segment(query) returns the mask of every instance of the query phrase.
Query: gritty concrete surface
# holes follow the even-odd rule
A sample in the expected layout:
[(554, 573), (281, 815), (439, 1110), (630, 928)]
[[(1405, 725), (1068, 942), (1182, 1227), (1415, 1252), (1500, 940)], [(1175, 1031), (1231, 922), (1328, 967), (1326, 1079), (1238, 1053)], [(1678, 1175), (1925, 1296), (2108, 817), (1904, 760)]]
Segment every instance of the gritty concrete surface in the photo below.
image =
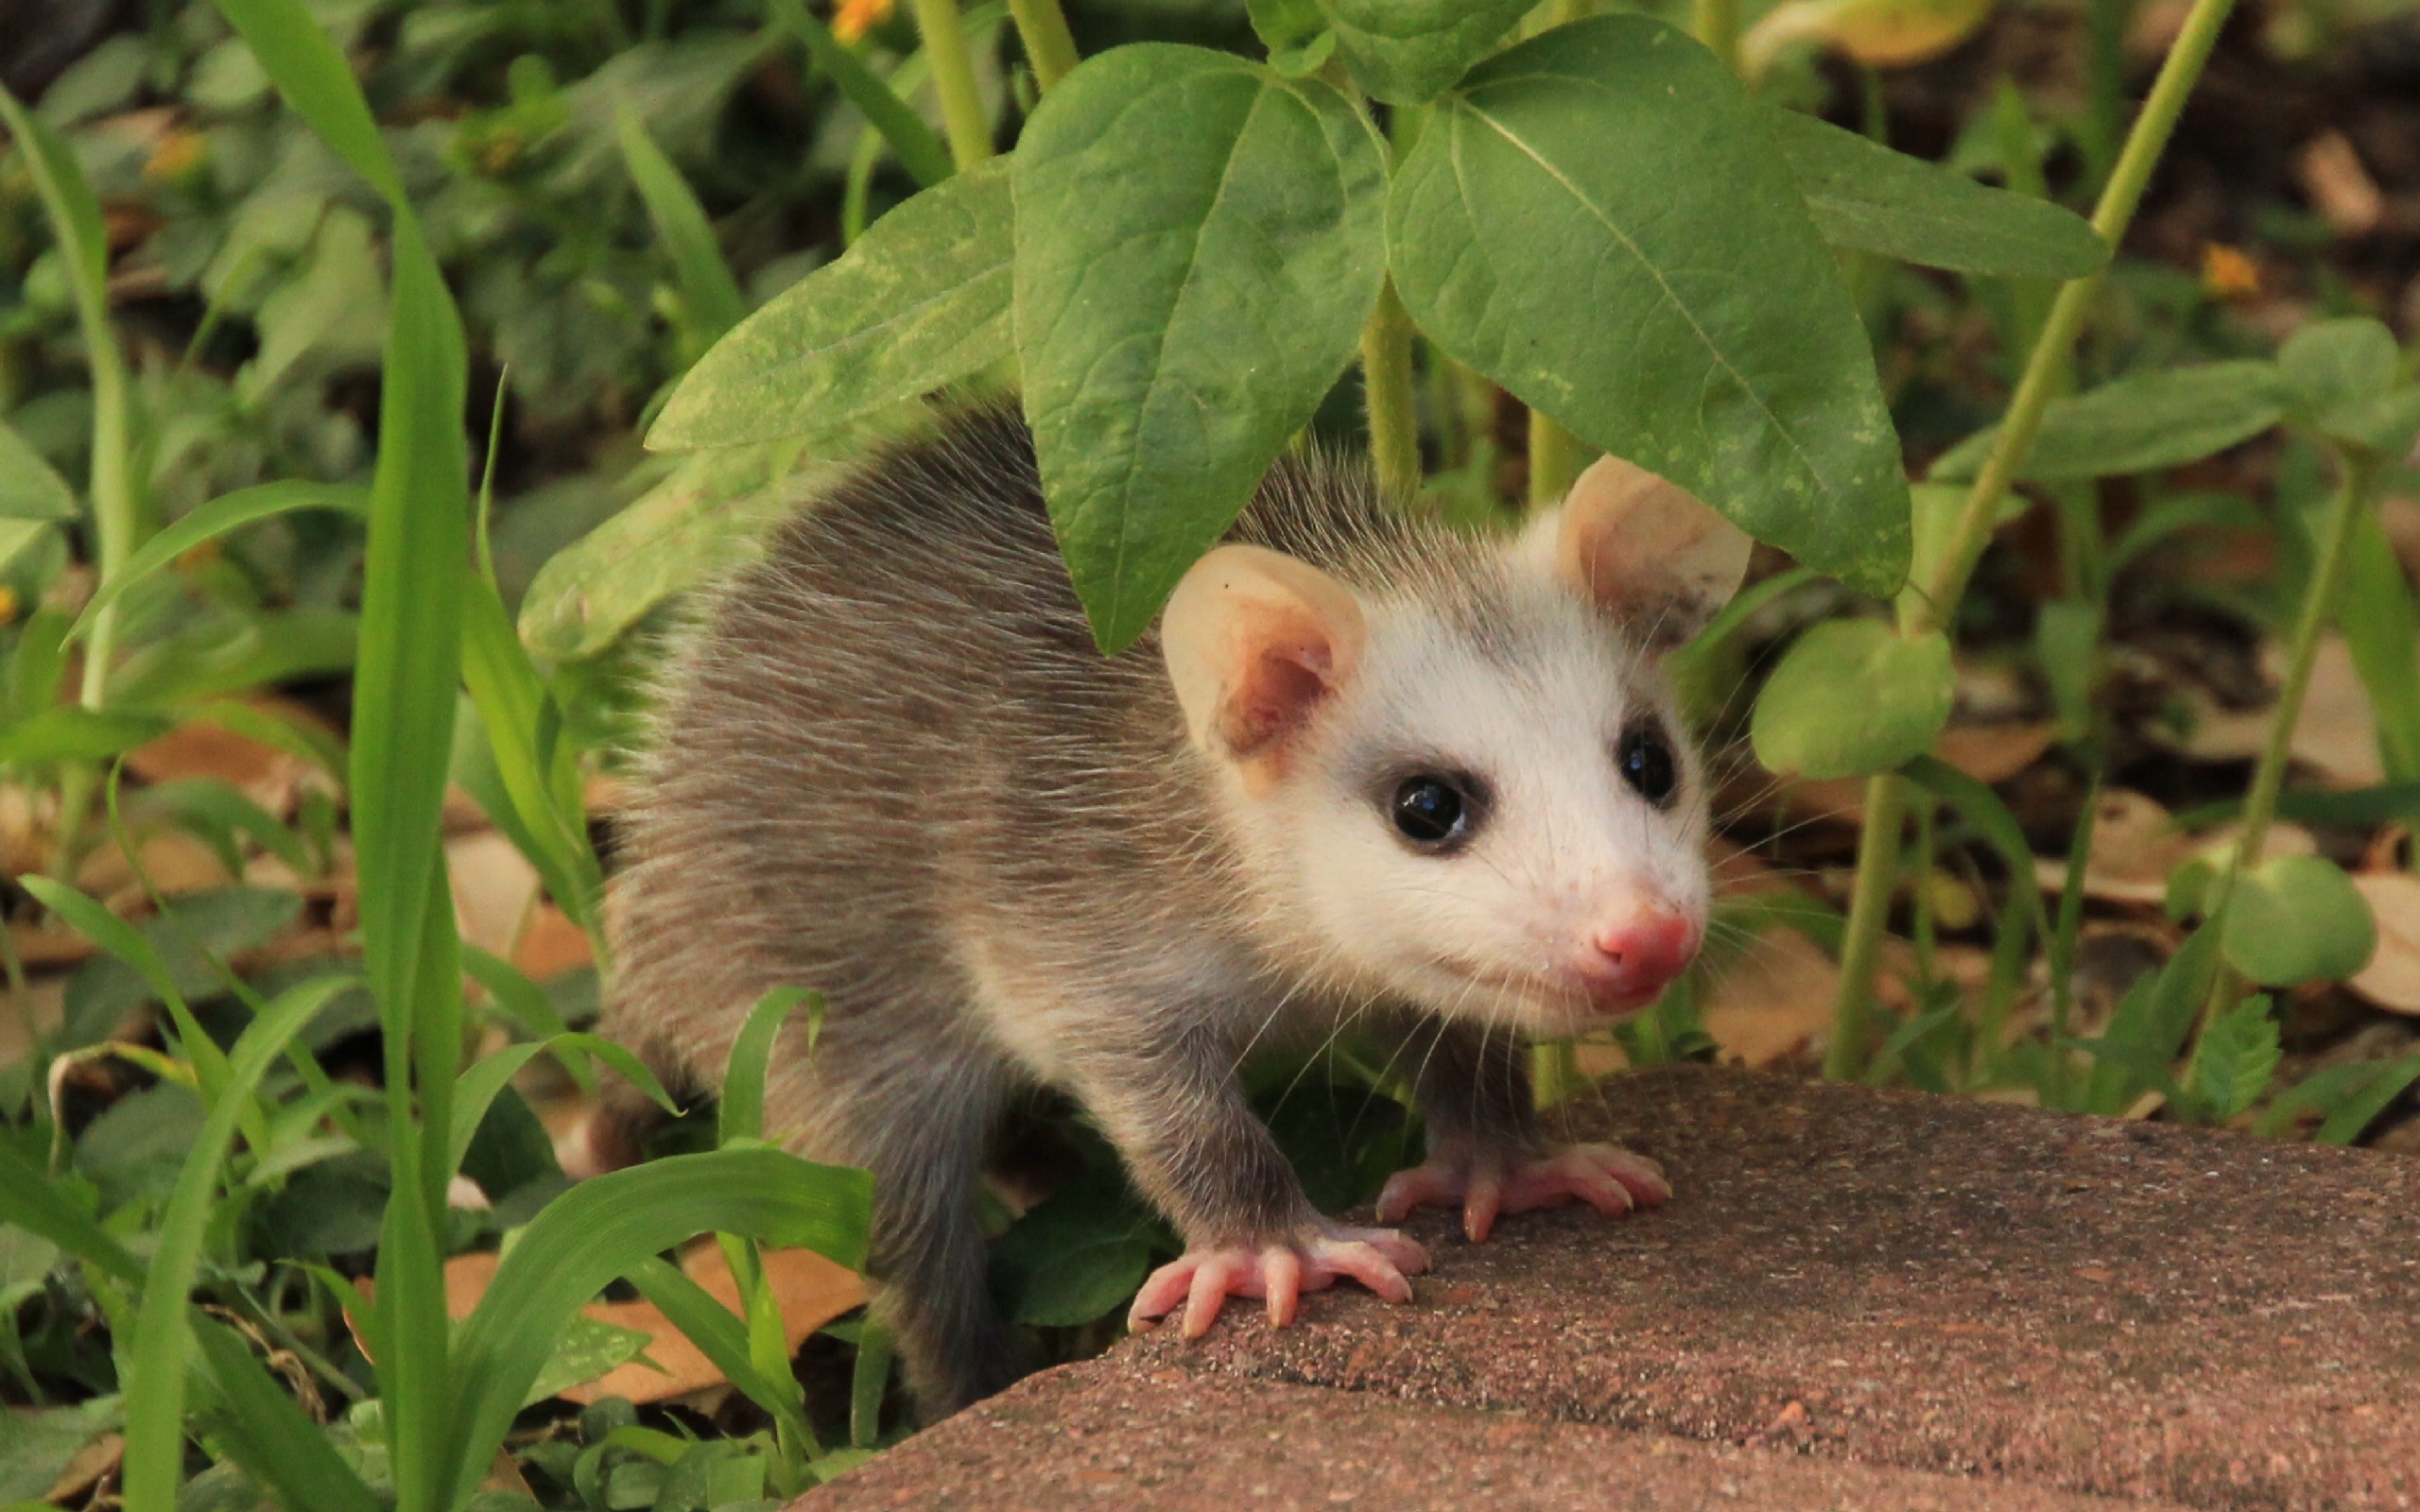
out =
[(925, 1434), (810, 1496), (797, 1512), (1078, 1512), (1088, 1507), (1402, 1512), (1672, 1512), (1717, 1507), (1738, 1512), (2108, 1512), (2119, 1503), (2034, 1486), (1884, 1469), (1767, 1449), (1712, 1445), (1504, 1413), (1409, 1405), (1365, 1394), (1279, 1385), (1102, 1361), (1050, 1371)]
[[(1443, 1213), (1414, 1220), (1435, 1264), (1408, 1308), (1342, 1291), (1308, 1297), (1296, 1328), (1273, 1332), (1246, 1306), (1190, 1346), (1165, 1331), (924, 1435), (823, 1493), (873, 1498), (831, 1505), (989, 1507), (1062, 1504), (1117, 1483), (1132, 1507), (1221, 1506), (1246, 1492), (1255, 1458), (1288, 1467), (1270, 1495), (1342, 1497), (1359, 1484), (1391, 1488), (1374, 1505), (1472, 1505), (1472, 1500), (1403, 1501), (1416, 1482), (1483, 1472), (1522, 1488), (1504, 1506), (1759, 1505), (1719, 1489), (1717, 1464), (1749, 1465), (1737, 1483), (1783, 1505), (1913, 1506), (1949, 1487), (1965, 1506), (2069, 1504), (1984, 1499), (2059, 1492), (2212, 1508), (2420, 1508), (2420, 1163), (2388, 1156), (1680, 1067), (1606, 1082), (1571, 1119), (1574, 1137), (1616, 1139), (1665, 1162), (1676, 1191), (1667, 1208), (1615, 1222), (1575, 1211), (1508, 1218), (1487, 1246), (1469, 1246)], [(1872, 1482), (1784, 1482), (1781, 1467)], [(1217, 1444), (1223, 1422), (1238, 1424), (1233, 1452)]]

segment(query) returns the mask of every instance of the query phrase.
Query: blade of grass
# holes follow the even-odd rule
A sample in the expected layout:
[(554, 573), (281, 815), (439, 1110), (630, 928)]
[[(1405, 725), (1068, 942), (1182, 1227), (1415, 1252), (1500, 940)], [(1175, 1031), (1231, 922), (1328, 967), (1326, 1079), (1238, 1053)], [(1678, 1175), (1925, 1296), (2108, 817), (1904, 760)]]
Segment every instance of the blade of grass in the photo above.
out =
[(140, 1283), (145, 1269), (118, 1239), (107, 1232), (61, 1194), (50, 1176), (20, 1153), (12, 1141), (0, 1137), (0, 1221), (29, 1230), (114, 1278), (130, 1283)]
[(954, 170), (949, 149), (920, 115), (850, 49), (835, 39), (824, 26), (809, 14), (800, 0), (770, 0), (775, 18), (798, 37), (815, 61), (867, 119), (920, 186), (928, 187), (949, 177)]
[(458, 1388), (448, 1438), (449, 1486), (434, 1505), (459, 1507), (475, 1488), (565, 1322), (600, 1289), (664, 1249), (700, 1232), (718, 1231), (812, 1248), (848, 1266), (862, 1267), (870, 1224), (871, 1178), (861, 1171), (818, 1164), (758, 1146), (673, 1157), (583, 1181), (541, 1211), (502, 1261), (484, 1297), (461, 1328), (449, 1372)]
[(652, 1255), (627, 1272), (627, 1279), (682, 1334), (690, 1339), (733, 1385), (808, 1445), (817, 1441), (804, 1411), (804, 1398), (793, 1376), (769, 1377), (758, 1371), (751, 1356), (748, 1335), (741, 1320), (683, 1271)]
[(718, 1138), (723, 1144), (763, 1139), (763, 1113), (770, 1056), (781, 1027), (810, 994), (799, 988), (775, 988), (760, 997), (735, 1040), (729, 1057), (718, 1110)]
[(673, 264), (687, 319), (683, 344), (693, 360), (745, 316), (748, 305), (723, 257), (706, 214), (683, 176), (647, 131), (642, 120), (625, 100), (616, 103), (615, 121), (621, 152), (648, 215)]
[(358, 487), (302, 481), (283, 481), (259, 485), (211, 500), (168, 525), (135, 551), (92, 597), (66, 633), (70, 641), (91, 635), (127, 590), (194, 548), (246, 524), (302, 509), (325, 508), (357, 516), (365, 512), (369, 494)]
[(306, 1417), (283, 1384), (272, 1379), (234, 1331), (208, 1317), (197, 1319), (195, 1331), (207, 1369), (206, 1381), (221, 1399), (207, 1415), (210, 1438), (251, 1477), (295, 1512), (381, 1512), (380, 1503), (330, 1442), (324, 1430)]
[(450, 1142), (452, 1168), (458, 1169), (490, 1106), (515, 1074), (541, 1054), (562, 1055), (577, 1047), (603, 1060), (666, 1112), (677, 1115), (678, 1106), (644, 1063), (627, 1048), (585, 1033), (567, 1032), (541, 1040), (510, 1045), (481, 1058), (459, 1076), (453, 1101)]
[[(109, 318), (106, 232), (100, 206), (69, 146), (48, 124), (26, 110), (13, 94), (0, 87), (0, 112), (24, 156), (64, 257), (91, 378), (94, 408), (89, 490), (95, 532), (96, 577), (105, 590), (118, 578), (141, 530), (143, 507), (138, 479), (130, 464), (133, 443), (131, 400), (123, 359)], [(79, 701), (90, 709), (104, 705), (114, 647), (115, 614), (107, 609), (95, 620), (84, 667)], [(82, 800), (65, 806), (62, 832), (80, 823)]]
[(217, 1187), (236, 1131), (236, 1117), (270, 1062), (282, 1056), (287, 1042), (349, 980), (338, 976), (307, 981), (275, 998), (236, 1041), (225, 1094), (208, 1113), (162, 1213), (128, 1359), (123, 1496), (128, 1512), (175, 1512), (183, 1455), (183, 1404), (193, 1341), (189, 1301)]

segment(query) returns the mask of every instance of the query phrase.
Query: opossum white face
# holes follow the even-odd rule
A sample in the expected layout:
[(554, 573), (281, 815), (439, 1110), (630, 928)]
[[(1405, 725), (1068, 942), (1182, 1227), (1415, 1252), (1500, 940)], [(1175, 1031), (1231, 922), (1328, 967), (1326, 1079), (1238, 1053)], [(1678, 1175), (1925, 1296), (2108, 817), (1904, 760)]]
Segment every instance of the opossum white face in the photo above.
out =
[(1229, 823), (1285, 933), (1340, 974), (1447, 1012), (1562, 1035), (1647, 1006), (1693, 956), (1704, 931), (1709, 886), (1703, 850), (1707, 822), (1705, 778), (1658, 678), (1654, 660), (1728, 599), (1747, 565), (1748, 539), (1682, 490), (1611, 458), (1589, 469), (1565, 504), (1475, 569), (1375, 593), (1356, 591), (1304, 562), (1253, 546), (1219, 547), (1187, 576), (1169, 606), (1162, 644), (1195, 740), (1223, 774)]

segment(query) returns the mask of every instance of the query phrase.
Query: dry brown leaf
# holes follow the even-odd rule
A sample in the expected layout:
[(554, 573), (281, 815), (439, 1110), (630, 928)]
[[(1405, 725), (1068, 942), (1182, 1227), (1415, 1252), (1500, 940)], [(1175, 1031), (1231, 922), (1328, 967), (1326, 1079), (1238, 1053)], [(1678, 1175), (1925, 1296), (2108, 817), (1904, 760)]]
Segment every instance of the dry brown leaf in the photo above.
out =
[[(2057, 742), (2059, 727), (2055, 721), (1957, 726), (1943, 731), (1933, 753), (1947, 765), (1988, 785), (2007, 781), (2031, 767)], [(1754, 768), (1723, 795), (1723, 806), (1728, 810), (1745, 806), (1786, 813), (1793, 822), (1821, 817), (1854, 825), (1861, 821), (1866, 778), (1775, 782)]]
[[(182, 830), (161, 829), (138, 840), (135, 850), (145, 878), (162, 894), (173, 897), (223, 886), (234, 880), (214, 849), (199, 838)], [(141, 912), (147, 906), (147, 893), (125, 852), (114, 843), (96, 847), (78, 868), (75, 881), (80, 890), (101, 896), (116, 912)]]
[[(2370, 702), (2348, 646), (2341, 635), (2325, 635), (2316, 650), (2309, 685), (2291, 740), (2291, 755), (2327, 783), (2340, 787), (2374, 786), (2384, 780)], [(2186, 683), (2178, 691), (2195, 713), (2190, 730), (2170, 745), (2183, 754), (2204, 762), (2256, 759), (2265, 744), (2273, 714), (2269, 709), (2244, 711), (2221, 708), (2201, 687)], [(2262, 648), (2262, 668), (2273, 682), (2282, 679), (2287, 655), (2282, 647), (2273, 644)], [(2166, 732), (2155, 729), (2148, 733), (2168, 739)]]
[[(2165, 902), (2169, 876), (2181, 864), (2198, 854), (2223, 857), (2230, 851), (2239, 829), (2231, 825), (2197, 837), (2176, 828), (2167, 810), (2147, 796), (2131, 790), (2114, 789), (2102, 793), (2095, 817), (2092, 849), (2083, 888), (2095, 901), (2156, 905)], [(2314, 853), (2318, 846), (2309, 832), (2294, 824), (2277, 823), (2264, 836), (2262, 857)], [(2040, 859), (2036, 863), (2037, 880), (2046, 892), (2064, 891), (2068, 868), (2065, 860)]]
[(30, 924), (12, 923), (8, 926), (10, 945), (22, 966), (31, 971), (79, 965), (93, 955), (96, 948), (89, 938), (71, 929), (51, 929)]
[(82, 1498), (116, 1473), (123, 1460), (125, 1444), (121, 1435), (112, 1433), (102, 1435), (80, 1448), (62, 1469), (43, 1500), (52, 1504), (62, 1505)]
[(588, 936), (553, 903), (541, 902), (531, 915), (511, 954), (512, 963), (534, 982), (543, 982), (592, 965), (595, 957)]
[(63, 1022), (63, 1000), (66, 977), (55, 976), (28, 983), (24, 993), (11, 992), (0, 997), (0, 1064), (21, 1064), (30, 1058), (35, 1042), (43, 1035), (57, 1031)]
[(538, 873), (508, 837), (492, 830), (451, 837), (444, 846), (458, 928), (463, 940), (495, 954), (509, 955), (539, 894)]
[(1830, 1026), (1839, 982), (1839, 967), (1832, 958), (1795, 929), (1776, 926), (1762, 933), (1729, 968), (1715, 975), (1701, 1009), (1707, 1033), (1716, 1040), (1723, 1057), (1755, 1070), (1797, 1056)]
[(2378, 871), (2358, 874), (2351, 880), (2370, 904), (2377, 924), (2377, 947), (2369, 964), (2348, 981), (2353, 990), (2376, 1005), (2400, 1013), (2420, 1014), (2420, 878), (2402, 872)]
[[(623, 1397), (637, 1404), (664, 1400), (725, 1383), (723, 1375), (649, 1303), (638, 1301), (593, 1303), (582, 1311), (587, 1317), (648, 1335), (648, 1356), (661, 1370), (638, 1360), (561, 1393), (564, 1399), (583, 1405), (605, 1397)], [(862, 1278), (819, 1254), (804, 1248), (772, 1248), (763, 1251), (766, 1275), (780, 1306), (788, 1348), (794, 1352), (809, 1333), (866, 1302)], [(443, 1266), (448, 1315), (466, 1317), (491, 1284), (499, 1260), (492, 1253), (457, 1255)], [(683, 1256), (682, 1269), (718, 1302), (736, 1310), (739, 1291), (718, 1244), (696, 1245)]]
[[(317, 765), (278, 747), (209, 723), (196, 720), (128, 752), (128, 768), (148, 784), (193, 779), (220, 781), (233, 786), (278, 817), (292, 816), (300, 794), (307, 784), (329, 785)], [(288, 723), (302, 723), (325, 730), (325, 722), (303, 706), (286, 700), (254, 699), (254, 707)]]
[(2362, 236), (2377, 228), (2385, 216), (2385, 201), (2378, 186), (2349, 139), (2342, 131), (2329, 130), (2310, 140), (2295, 157), (2296, 179), (2319, 216), (2341, 236)]
[(2420, 496), (2398, 496), (2386, 499), (2377, 507), (2381, 523), (2406, 572), (2420, 577)]

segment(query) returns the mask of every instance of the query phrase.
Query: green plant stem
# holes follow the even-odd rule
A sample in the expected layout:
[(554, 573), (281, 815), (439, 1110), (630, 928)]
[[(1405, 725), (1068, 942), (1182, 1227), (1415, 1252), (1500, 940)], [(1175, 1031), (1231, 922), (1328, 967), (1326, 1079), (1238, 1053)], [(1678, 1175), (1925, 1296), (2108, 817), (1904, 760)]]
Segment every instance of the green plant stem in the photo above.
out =
[[(2332, 499), (2290, 645), (2288, 664), (2247, 799), (2230, 864), (2214, 882), (2204, 916), (2213, 927), (2220, 921), (2238, 878), (2259, 861), (2267, 832), (2274, 818), (2294, 733), (2308, 694), (2323, 628), (2334, 619), (2351, 561), (2351, 544), (2383, 460), (2368, 453), (2346, 453), (2340, 457), (2340, 487)], [(2218, 971), (2205, 1009), (2205, 1021), (2231, 1006), (2241, 987), (2234, 972), (2222, 966)]]
[(1855, 1080), (1863, 1069), (1873, 1021), (1872, 987), (1896, 877), (1906, 799), (1906, 782), (1894, 774), (1881, 774), (1868, 780), (1857, 870), (1843, 938), (1841, 994), (1836, 1003), (1833, 1029), (1824, 1062), (1825, 1077), (1835, 1080)]
[[(1930, 574), (1900, 596), (1900, 631), (1910, 638), (1948, 628), (2008, 492), (2032, 445), (2046, 406), (2063, 383), (2072, 349), (2106, 276), (2105, 269), (2064, 284), (2032, 347), (2005, 421)], [(1905, 803), (1904, 780), (1887, 772), (1870, 779), (1866, 800), (1867, 822), (1842, 952), (1842, 969), (1825, 1074), (1843, 1079), (1857, 1075), (1870, 1021), (1873, 978), (1896, 857), (1896, 833)], [(2232, 8), (2235, 0), (2195, 0), (2096, 207), (2091, 223), (2114, 255)], [(1877, 824), (1892, 835), (1888, 848), (1875, 843)]]
[(1398, 503), (1409, 503), (1418, 495), (1423, 474), (1414, 388), (1413, 327), (1390, 280), (1385, 281), (1359, 339), (1372, 456), (1384, 492)]
[(958, 0), (914, 0), (914, 14), (942, 108), (945, 130), (955, 163), (960, 171), (978, 165), (994, 155), (991, 129), (982, 103)]
[(1038, 85), (1045, 93), (1076, 68), (1080, 59), (1059, 0), (1010, 0), (1010, 7)]
[(1530, 412), (1528, 437), (1529, 480), (1529, 501), (1533, 505), (1546, 505), (1563, 497), (1576, 479), (1580, 466), (1580, 443), (1570, 432), (1540, 411)]
[(1693, 0), (1692, 30), (1698, 39), (1736, 76), (1741, 72), (1740, 38), (1741, 31), (1739, 0)]

